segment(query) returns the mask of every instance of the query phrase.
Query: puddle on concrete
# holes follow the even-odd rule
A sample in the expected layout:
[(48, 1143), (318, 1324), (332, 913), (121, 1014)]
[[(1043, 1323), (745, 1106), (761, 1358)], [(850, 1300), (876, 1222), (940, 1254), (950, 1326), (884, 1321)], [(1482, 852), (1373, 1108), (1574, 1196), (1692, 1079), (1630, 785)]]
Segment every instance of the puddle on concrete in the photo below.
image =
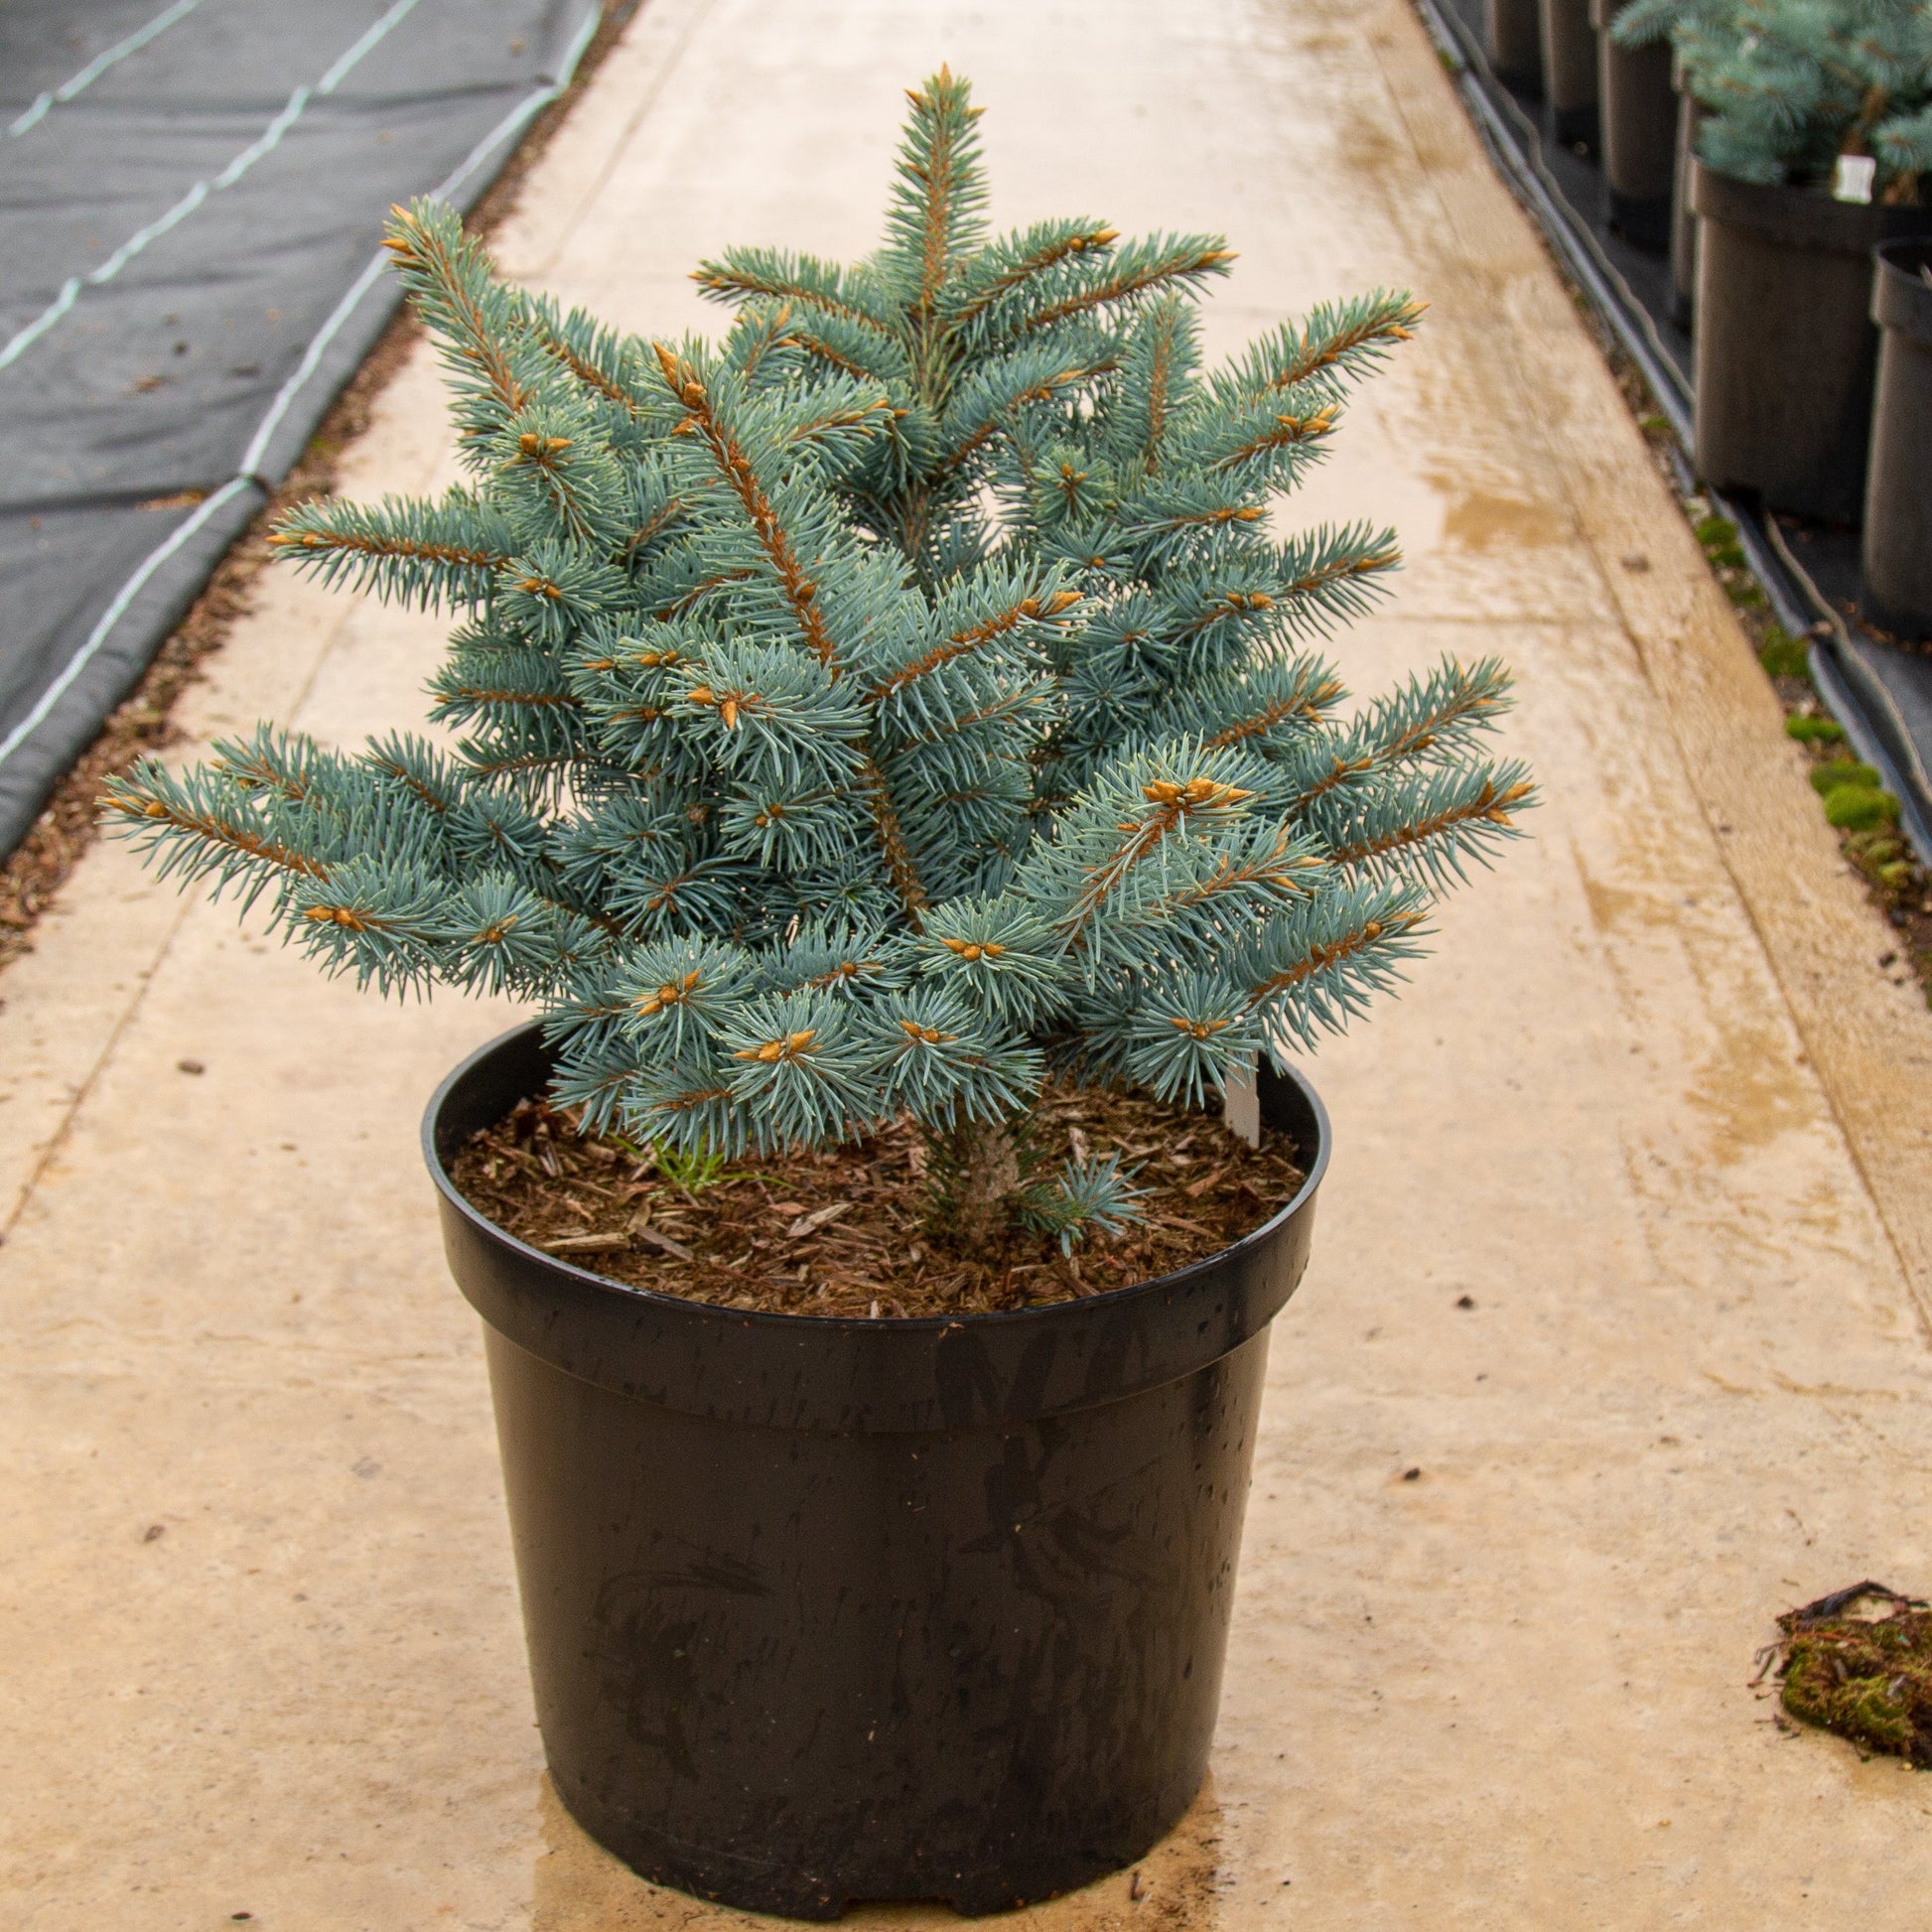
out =
[[(1814, 1077), (1797, 1057), (1783, 1015), (1755, 997), (1738, 967), (1741, 936), (1728, 916), (1724, 895), (1653, 841), (1641, 840), (1634, 817), (1626, 824), (1623, 854), (1628, 874), (1655, 882), (1644, 886), (1615, 886), (1592, 874), (1574, 838), (1571, 852), (1594, 928), (1606, 939), (1646, 931), (1675, 938), (1697, 986), (1703, 1027), (1681, 1043), (1684, 1097), (1705, 1128), (1705, 1157), (1715, 1166), (1729, 1167), (1788, 1133), (1811, 1128), (1819, 1118), (1820, 1104)], [(1626, 998), (1625, 1009), (1634, 1027), (1645, 1031), (1643, 1003)], [(1633, 957), (1627, 971), (1640, 974), (1643, 962)]]
[(1571, 542), (1576, 532), (1566, 517), (1543, 502), (1499, 494), (1466, 490), (1452, 496), (1445, 510), (1443, 526), (1444, 542), (1471, 551), (1549, 546)]
[[(1025, 1932), (1213, 1932), (1220, 1922), (1217, 1888), (1223, 1816), (1210, 1780), (1180, 1825), (1136, 1866), (1058, 1899), (995, 1917), (969, 1920), (933, 1903), (872, 1904), (854, 1908), (837, 1924), (854, 1932), (966, 1932), (966, 1927), (1025, 1928)], [(764, 1932), (796, 1922), (722, 1907), (646, 1882), (589, 1838), (563, 1808), (547, 1776), (540, 1780), (539, 1823), (545, 1847), (533, 1870), (532, 1932)]]
[(1765, 1147), (1787, 1132), (1811, 1126), (1816, 1116), (1816, 1092), (1808, 1073), (1794, 1064), (1781, 1028), (1732, 1023), (1725, 1016), (1713, 1013), (1721, 1028), (1715, 1049), (1697, 1070), (1684, 1096), (1709, 1124), (1709, 1154), (1721, 1165), (1731, 1165), (1748, 1152)]

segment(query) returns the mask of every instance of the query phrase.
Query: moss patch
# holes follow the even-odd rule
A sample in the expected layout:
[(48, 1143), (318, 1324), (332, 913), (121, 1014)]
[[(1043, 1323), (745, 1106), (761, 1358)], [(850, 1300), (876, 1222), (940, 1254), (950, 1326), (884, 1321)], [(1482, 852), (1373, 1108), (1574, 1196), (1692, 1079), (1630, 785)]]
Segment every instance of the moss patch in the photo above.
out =
[(1875, 790), (1881, 782), (1875, 767), (1848, 759), (1834, 759), (1814, 766), (1808, 776), (1813, 788), (1825, 797), (1839, 788), (1854, 786)]
[(1783, 1709), (1794, 1718), (1836, 1732), (1867, 1751), (1901, 1755), (1920, 1768), (1932, 1768), (1932, 1607), (1868, 1580), (1779, 1617), (1780, 1640), (1773, 1648)]
[(1759, 661), (1769, 676), (1809, 685), (1809, 643), (1807, 638), (1792, 636), (1774, 621), (1766, 621), (1763, 639), (1758, 644)]
[(1870, 786), (1852, 784), (1836, 788), (1826, 795), (1825, 812), (1828, 823), (1840, 831), (1863, 833), (1874, 832), (1896, 824), (1899, 816), (1899, 801), (1891, 794)]

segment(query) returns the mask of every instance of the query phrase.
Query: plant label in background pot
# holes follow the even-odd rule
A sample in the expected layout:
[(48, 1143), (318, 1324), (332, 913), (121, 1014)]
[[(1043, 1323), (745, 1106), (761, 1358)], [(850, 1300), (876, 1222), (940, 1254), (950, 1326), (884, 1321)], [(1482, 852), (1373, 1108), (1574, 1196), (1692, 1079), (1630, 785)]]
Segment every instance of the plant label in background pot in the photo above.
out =
[(1877, 165), (1874, 158), (1862, 155), (1842, 155), (1836, 160), (1832, 191), (1835, 200), (1867, 206), (1872, 200)]

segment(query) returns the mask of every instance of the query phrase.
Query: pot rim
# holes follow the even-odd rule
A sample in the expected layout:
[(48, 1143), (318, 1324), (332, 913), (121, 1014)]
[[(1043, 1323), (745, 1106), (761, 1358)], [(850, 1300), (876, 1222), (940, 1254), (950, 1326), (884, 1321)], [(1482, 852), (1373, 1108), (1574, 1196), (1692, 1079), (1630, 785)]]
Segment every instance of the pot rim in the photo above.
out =
[(1928, 286), (1919, 271), (1932, 263), (1932, 236), (1912, 236), (1883, 241), (1873, 248), (1873, 283), (1869, 317), (1879, 327), (1927, 346), (1932, 346), (1932, 286)]
[(519, 1240), (477, 1208), (453, 1181), (437, 1145), (438, 1124), (452, 1093), (472, 1070), (518, 1038), (541, 1035), (542, 1019), (523, 1022), (471, 1050), (438, 1084), (421, 1120), (420, 1139), (425, 1163), (444, 1200), (487, 1240), (499, 1244), (544, 1269), (558, 1271), (580, 1284), (667, 1311), (710, 1313), (729, 1318), (735, 1324), (759, 1324), (796, 1331), (801, 1323), (818, 1332), (841, 1330), (863, 1334), (985, 1327), (1049, 1319), (1066, 1311), (1124, 1307), (1137, 1298), (1159, 1299), (1270, 1242), (1311, 1197), (1326, 1173), (1332, 1147), (1331, 1120), (1318, 1093), (1297, 1066), (1288, 1063), (1280, 1076), (1296, 1087), (1311, 1112), (1316, 1146), (1299, 1188), (1273, 1215), (1233, 1243), (1169, 1273), (1074, 1300), (1020, 1309), (909, 1316), (815, 1315), (734, 1308), (621, 1282)]
[(1781, 245), (1831, 254), (1864, 255), (1876, 242), (1932, 233), (1932, 204), (1896, 205), (1838, 201), (1824, 186), (1754, 183), (1716, 168), (1693, 154), (1690, 202), (1698, 215), (1723, 225), (1747, 229)]

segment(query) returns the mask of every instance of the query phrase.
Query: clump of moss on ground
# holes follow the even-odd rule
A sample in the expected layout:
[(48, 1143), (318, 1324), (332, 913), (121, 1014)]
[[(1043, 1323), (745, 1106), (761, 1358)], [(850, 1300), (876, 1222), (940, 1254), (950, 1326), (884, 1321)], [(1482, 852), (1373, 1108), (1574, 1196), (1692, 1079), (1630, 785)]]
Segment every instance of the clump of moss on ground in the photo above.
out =
[[(1779, 1617), (1780, 1640), (1775, 1648), (1783, 1709), (1792, 1717), (1842, 1735), (1867, 1751), (1902, 1755), (1918, 1768), (1932, 1768), (1932, 1607), (1867, 1581)], [(1861, 1613), (1878, 1602), (1889, 1606), (1877, 1617)]]

